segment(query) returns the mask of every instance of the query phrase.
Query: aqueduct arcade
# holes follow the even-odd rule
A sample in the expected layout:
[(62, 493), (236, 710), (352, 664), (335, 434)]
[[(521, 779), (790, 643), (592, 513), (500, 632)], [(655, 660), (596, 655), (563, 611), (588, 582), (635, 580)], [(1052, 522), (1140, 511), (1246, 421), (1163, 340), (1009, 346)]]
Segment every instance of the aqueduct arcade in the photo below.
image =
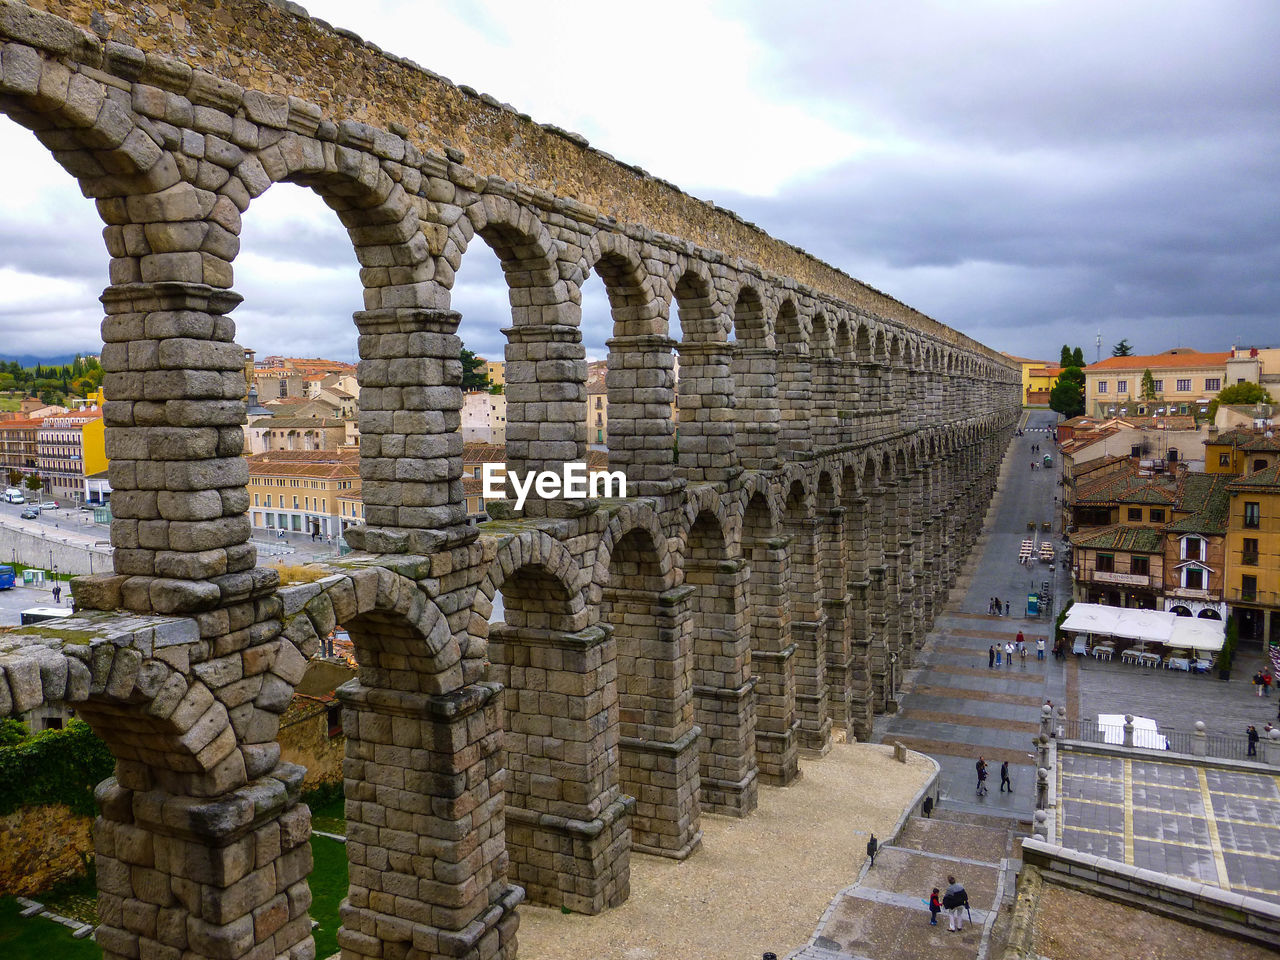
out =
[[(140, 4), (0, 1), (0, 111), (31, 131), (97, 206), (111, 268), (102, 331), (115, 572), (76, 581), (77, 614), (54, 631), (29, 628), (0, 640), (0, 716), (67, 700), (112, 748), (117, 772), (98, 789), (99, 941), (106, 957), (310, 958), (308, 810), (299, 800), (300, 770), (279, 760), (278, 721), (321, 637), (342, 624), (357, 644), (358, 678), (342, 688), (350, 884), (339, 938), (345, 958), (514, 957), (520, 899), (592, 914), (626, 900), (632, 852), (681, 859), (698, 853), (702, 812), (750, 817), (761, 783), (784, 786), (831, 747), (833, 725), (866, 739), (875, 713), (894, 709), (896, 693), (977, 530), (1020, 406), (1020, 375), (996, 353), (741, 221), (585, 144), (311, 18), (294, 4), (169, 2), (161, 14)], [(232, 316), (239, 231), (256, 198), (283, 181), (314, 189), (346, 227), (360, 263), (365, 309), (358, 313), (363, 526), (348, 537), (355, 550), (318, 583), (282, 588), (250, 544), (242, 450), (246, 384)], [(628, 497), (604, 501), (538, 500), (479, 527), (467, 523), (461, 488), (459, 316), (450, 309), (453, 276), (476, 241), (498, 253), (511, 293), (506, 352), (509, 470), (555, 470), (586, 455), (581, 286), (593, 274), (604, 279), (614, 320), (608, 360), (609, 461), (628, 481)], [(490, 623), (499, 591), (505, 618)]]

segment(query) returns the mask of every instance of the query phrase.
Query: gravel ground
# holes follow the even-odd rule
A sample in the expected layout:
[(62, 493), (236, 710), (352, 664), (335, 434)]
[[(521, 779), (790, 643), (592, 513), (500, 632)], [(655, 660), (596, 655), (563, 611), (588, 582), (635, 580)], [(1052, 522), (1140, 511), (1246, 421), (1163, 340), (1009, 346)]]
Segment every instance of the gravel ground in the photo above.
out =
[(522, 904), (518, 939), (520, 960), (652, 960), (676, 956), (712, 960), (756, 960), (767, 950), (782, 956), (808, 942), (822, 914), (838, 891), (853, 883), (866, 858), (865, 845), (870, 831), (883, 840), (936, 767), (931, 759), (909, 752), (906, 765), (893, 761), (891, 746), (837, 743), (823, 760), (802, 762), (802, 779), (786, 788), (760, 787), (758, 811), (745, 820), (703, 815), (703, 848), (684, 864), (636, 854), (631, 859), (631, 898), (622, 906), (591, 918)]

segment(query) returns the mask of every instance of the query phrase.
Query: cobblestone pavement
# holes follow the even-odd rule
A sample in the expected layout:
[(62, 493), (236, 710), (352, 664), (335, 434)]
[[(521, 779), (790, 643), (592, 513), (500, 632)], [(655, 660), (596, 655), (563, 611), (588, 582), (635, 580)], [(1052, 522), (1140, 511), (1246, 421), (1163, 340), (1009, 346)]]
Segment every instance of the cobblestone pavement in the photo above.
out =
[(1221, 770), (1153, 760), (1137, 760), (1073, 750), (1059, 753), (1059, 810), (1062, 844), (1082, 852), (1218, 886), (1261, 899), (1280, 901), (1280, 776), (1262, 771)]

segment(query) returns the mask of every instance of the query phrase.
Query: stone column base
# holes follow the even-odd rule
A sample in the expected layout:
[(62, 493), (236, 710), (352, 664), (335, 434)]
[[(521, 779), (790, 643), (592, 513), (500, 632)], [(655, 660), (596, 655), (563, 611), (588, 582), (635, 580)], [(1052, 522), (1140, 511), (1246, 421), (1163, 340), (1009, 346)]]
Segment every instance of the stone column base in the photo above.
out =
[(700, 798), (703, 811), (732, 816), (744, 816), (756, 808), (757, 766), (755, 751), (756, 715), (756, 678), (735, 689), (694, 686), (695, 721), (702, 730), (701, 747)]
[[(346, 927), (346, 915), (337, 936), (344, 960), (384, 960), (385, 956), (402, 956), (410, 949), (423, 960), (515, 960), (517, 953), (518, 905), (524, 898), (523, 888), (508, 885), (486, 911), (461, 930), (444, 930), (426, 923), (414, 923), (400, 917), (381, 914), (365, 909), (359, 911), (360, 919), (377, 929), (377, 937)], [(341, 911), (351, 910), (344, 902)]]
[(631, 848), (636, 851), (678, 860), (686, 859), (700, 847), (701, 837), (698, 797), (699, 785), (699, 765), (698, 742), (701, 731), (696, 726), (677, 741), (668, 742), (622, 737), (620, 743), (623, 792), (635, 798), (635, 807), (631, 820)]
[(592, 915), (625, 902), (629, 895), (629, 864), (631, 845), (630, 821), (636, 800), (625, 795), (610, 803), (598, 818), (588, 821), (575, 820), (511, 806), (506, 807), (506, 832), (511, 878), (524, 886), (531, 903)]

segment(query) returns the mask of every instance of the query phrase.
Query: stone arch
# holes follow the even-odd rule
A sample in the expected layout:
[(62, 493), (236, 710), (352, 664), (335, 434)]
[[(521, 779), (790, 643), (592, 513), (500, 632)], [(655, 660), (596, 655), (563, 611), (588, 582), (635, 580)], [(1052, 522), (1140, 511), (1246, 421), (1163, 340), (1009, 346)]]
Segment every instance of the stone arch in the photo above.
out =
[(710, 492), (692, 494), (685, 509), (686, 524), (682, 530), (682, 563), (685, 585), (691, 588), (690, 603), (693, 611), (694, 719), (702, 731), (700, 750), (700, 797), (703, 810), (734, 816), (745, 816), (755, 808), (757, 795), (757, 767), (755, 755), (755, 685), (751, 675), (751, 658), (745, 611), (747, 568), (742, 559), (731, 552), (733, 537), (724, 503)]
[(791, 640), (796, 646), (796, 705), (799, 722), (798, 741), (801, 751), (823, 754), (829, 746), (831, 722), (827, 714), (825, 694), (825, 623), (822, 606), (818, 520), (814, 510), (812, 492), (806, 488), (807, 472), (788, 470), (782, 479), (784, 504), (783, 529), (789, 539), (787, 591), (792, 605)]
[(651, 508), (644, 505), (612, 518), (597, 553), (595, 590), (599, 590), (598, 621), (611, 628), (617, 651), (620, 782), (623, 793), (637, 799), (631, 821), (633, 849), (682, 860), (699, 848), (701, 832), (698, 799), (698, 744), (694, 726), (692, 692), (693, 672), (690, 589), (672, 587), (675, 570), (666, 551), (666, 541)]
[[(582, 592), (566, 564), (574, 563), (564, 547), (539, 530), (509, 538), (501, 546), (478, 592), (492, 599), (493, 589), (502, 588), (506, 621), (489, 625), (490, 678), (503, 685), (506, 760), (506, 843), (512, 880), (524, 886), (531, 902), (592, 914), (625, 901), (629, 891), (630, 815), (634, 802), (619, 789), (619, 739), (615, 644), (609, 626), (591, 623)], [(541, 852), (553, 849), (561, 852), (556, 870), (546, 870)]]
[(738, 288), (731, 318), (731, 328), (734, 333), (732, 364), (735, 405), (735, 445), (740, 465), (749, 470), (771, 470), (776, 465), (781, 421), (778, 401), (777, 354), (771, 349), (763, 302), (757, 288), (744, 282)]
[(699, 260), (678, 263), (673, 273), (672, 296), (677, 305), (681, 332), (676, 351), (680, 366), (678, 387), (676, 443), (679, 474), (689, 483), (726, 481), (736, 470), (733, 454), (735, 426), (730, 412), (736, 404), (733, 373), (733, 348), (728, 341), (728, 318), (716, 294), (709, 271)]
[(804, 328), (796, 302), (789, 296), (784, 296), (779, 303), (773, 322), (773, 338), (777, 350), (782, 351), (803, 349), (803, 345), (807, 345)]
[[(512, 306), (512, 319), (515, 326), (535, 325), (548, 322), (575, 323), (576, 318), (562, 310), (554, 312), (550, 322), (544, 309), (536, 309), (530, 294), (518, 292), (542, 288), (551, 305), (567, 302), (571, 299), (570, 289), (560, 277), (556, 253), (557, 247), (545, 225), (531, 210), (506, 197), (487, 193), (467, 206), (449, 232), (442, 256), (455, 272), (474, 235), (479, 234), (491, 248), (501, 263), (507, 280)], [(446, 287), (452, 287), (452, 275), (440, 281)]]
[(671, 285), (672, 299), (678, 304), (681, 327), (681, 343), (727, 343), (728, 337), (727, 321), (731, 320), (725, 313), (717, 297), (710, 272), (701, 261), (691, 259), (681, 262), (674, 272), (675, 279)]
[(597, 230), (586, 244), (572, 279), (579, 289), (593, 271), (602, 278), (609, 298), (614, 326), (613, 337), (668, 336), (663, 299), (652, 292), (653, 284), (636, 243), (623, 234), (607, 230)]

